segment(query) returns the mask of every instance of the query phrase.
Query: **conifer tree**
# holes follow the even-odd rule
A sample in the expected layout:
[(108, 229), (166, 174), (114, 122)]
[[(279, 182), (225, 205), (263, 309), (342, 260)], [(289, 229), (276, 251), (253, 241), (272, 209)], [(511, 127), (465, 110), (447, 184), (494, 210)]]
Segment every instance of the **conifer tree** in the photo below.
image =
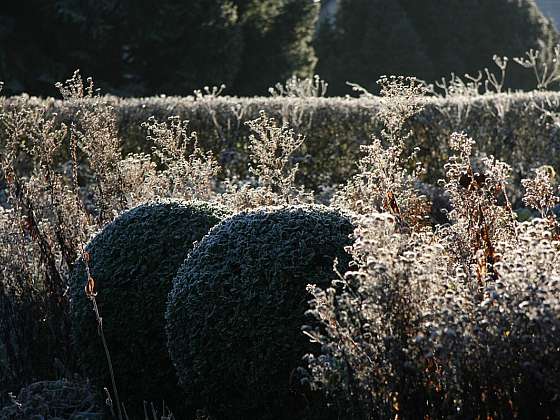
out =
[(242, 95), (267, 95), (267, 89), (276, 83), (284, 81), (293, 75), (303, 77), (312, 75), (316, 60), (312, 43), (319, 7), (313, 0), (236, 0), (243, 32), (244, 48), (241, 67), (233, 86), (235, 93)]
[(119, 28), (123, 51), (126, 55), (125, 74), (131, 82), (134, 94), (164, 94), (186, 95), (206, 85), (229, 85), (239, 70), (242, 42), (236, 7), (228, 0), (126, 0), (123, 23)]
[[(459, 75), (467, 73), (472, 74), (486, 67), (491, 67), (493, 55), (513, 57), (521, 56), (530, 49), (536, 49), (550, 51), (558, 41), (558, 35), (551, 22), (545, 18), (533, 0), (432, 0), (420, 2), (416, 0), (399, 0), (428, 49), (428, 53), (434, 64), (436, 77), (448, 76), (451, 71)], [(515, 65), (510, 65), (505, 86), (516, 89), (531, 89), (535, 87), (534, 74)]]
[(242, 41), (236, 6), (229, 0), (59, 0), (55, 2), (43, 2), (39, 0), (29, 0), (26, 4), (15, 2), (3, 11), (4, 16), (0, 18), (0, 80), (6, 81), (6, 93), (12, 94), (25, 91), (38, 95), (55, 94), (54, 83), (63, 80), (79, 67), (84, 75), (94, 75), (97, 84), (103, 91), (124, 95), (187, 94), (206, 85), (230, 84), (239, 70), (242, 48)]
[(374, 90), (376, 86), (375, 82), (382, 75), (388, 74), (401, 75), (410, 75), (415, 74), (421, 77), (432, 77), (432, 65), (426, 53), (422, 42), (398, 1), (376, 0), (340, 0), (335, 22), (326, 21), (319, 29), (316, 43), (319, 62), (316, 72), (330, 82), (330, 94), (344, 94), (350, 89), (345, 85), (346, 80), (357, 83), (370, 90)]
[[(492, 65), (492, 55), (515, 57), (523, 55), (529, 49), (543, 49), (549, 51), (558, 40), (558, 35), (552, 24), (542, 14), (533, 0), (339, 0), (334, 22), (325, 21), (318, 30), (315, 44), (319, 60), (316, 72), (330, 82), (331, 94), (349, 93), (349, 89), (343, 85), (346, 80), (358, 83), (371, 90), (375, 90), (375, 81), (383, 74), (412, 75), (431, 81), (449, 76), (451, 72), (461, 75), (476, 72)], [(505, 86), (511, 88), (530, 89), (535, 87), (534, 76), (528, 70), (510, 65)]]

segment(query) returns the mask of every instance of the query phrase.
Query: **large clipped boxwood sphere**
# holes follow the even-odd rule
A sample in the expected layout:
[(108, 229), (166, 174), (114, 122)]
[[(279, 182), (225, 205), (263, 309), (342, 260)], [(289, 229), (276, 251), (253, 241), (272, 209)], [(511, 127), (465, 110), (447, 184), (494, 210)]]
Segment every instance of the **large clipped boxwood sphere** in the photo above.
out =
[(309, 320), (306, 314), (309, 297), (306, 286), (311, 283), (327, 287), (334, 278), (333, 263), (337, 257), (341, 271), (348, 267), (349, 257), (344, 248), (351, 243), (350, 237), (353, 227), (348, 216), (322, 206), (295, 206), (267, 208), (237, 214), (218, 225), (194, 248), (175, 278), (166, 313), (169, 350), (181, 384), (192, 398), (200, 400), (213, 419), (303, 419), (314, 411), (308, 402), (321, 398), (301, 385), (298, 377), (304, 354), (317, 350), (300, 329)]
[[(132, 418), (143, 418), (143, 400), (153, 402), (160, 408), (163, 400), (178, 415), (185, 405), (167, 349), (164, 322), (166, 300), (175, 275), (193, 246), (193, 242), (201, 240), (211, 228), (226, 217), (226, 213), (222, 208), (200, 202), (163, 201), (142, 205), (124, 213), (102, 230), (87, 246), (90, 272), (95, 281), (97, 295), (96, 299), (103, 322), (103, 329), (111, 356), (120, 398)], [(99, 387), (105, 387), (112, 390), (108, 367), (91, 302), (87, 298), (84, 291), (87, 277), (84, 261), (79, 259), (70, 279), (72, 331), (83, 372)]]

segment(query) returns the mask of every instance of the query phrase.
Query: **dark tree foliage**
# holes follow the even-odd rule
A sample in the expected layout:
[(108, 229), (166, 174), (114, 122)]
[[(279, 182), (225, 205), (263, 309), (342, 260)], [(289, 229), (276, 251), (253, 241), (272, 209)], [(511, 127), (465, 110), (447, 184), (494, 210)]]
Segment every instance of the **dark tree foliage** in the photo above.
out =
[(239, 67), (239, 52), (241, 48), (241, 34), (235, 8), (229, 0), (206, 0), (192, 1), (170, 0), (104, 0), (106, 14), (99, 13), (100, 7), (96, 0), (59, 0), (60, 6), (57, 10), (57, 16), (71, 22), (71, 28), (81, 28), (75, 37), (85, 46), (81, 51), (87, 54), (88, 47), (94, 49), (88, 57), (92, 63), (69, 59), (67, 65), (75, 67), (76, 61), (85, 66), (81, 71), (91, 70), (100, 86), (116, 93), (127, 95), (140, 95), (167, 94), (186, 95), (205, 85), (217, 85), (231, 82)]
[(217, 225), (192, 251), (174, 280), (166, 314), (169, 349), (181, 383), (190, 399), (200, 401), (214, 419), (287, 419), (328, 418), (331, 413), (320, 396), (311, 392), (300, 382), (304, 355), (317, 349), (301, 331), (301, 326), (309, 320), (305, 313), (308, 308), (306, 285), (312, 283), (327, 287), (334, 277), (333, 262), (337, 257), (342, 273), (348, 268), (349, 257), (344, 248), (352, 242), (349, 237), (353, 228), (348, 216), (322, 206), (288, 206), (277, 208), (266, 208), (238, 214)]
[[(110, 353), (120, 396), (131, 418), (143, 418), (143, 400), (150, 401), (160, 408), (163, 400), (172, 410), (177, 418), (184, 418), (189, 409), (189, 403), (184, 400), (168, 355), (164, 327), (164, 316), (167, 297), (173, 278), (195, 242), (201, 240), (204, 235), (227, 215), (223, 209), (205, 203), (166, 201), (142, 205), (124, 213), (102, 230), (85, 248), (90, 257), (89, 267), (95, 282), (97, 302), (103, 322), (103, 328)], [(84, 374), (94, 382), (97, 392), (106, 387), (112, 390), (108, 367), (92, 306), (84, 292), (87, 276), (84, 261), (79, 260), (70, 280), (72, 330), (77, 354)]]
[(143, 86), (144, 94), (169, 94), (186, 95), (206, 85), (231, 84), (239, 69), (242, 41), (237, 12), (235, 6), (229, 0), (198, 0), (194, 1), (174, 0), (128, 0), (126, 7), (126, 38), (130, 64), (127, 68), (134, 84)]
[(398, 1), (376, 0), (341, 0), (335, 22), (327, 22), (319, 27), (316, 45), (319, 61), (316, 72), (328, 81), (330, 94), (339, 95), (350, 92), (346, 81), (357, 83), (369, 89), (373, 89), (376, 80), (382, 75), (405, 75), (416, 74), (420, 77), (429, 77), (432, 73), (432, 67), (422, 42)]
[[(358, 83), (375, 92), (375, 82), (382, 75), (390, 74), (403, 75), (413, 75), (430, 81), (448, 76), (452, 71), (457, 74), (474, 73), (486, 67), (492, 67), (492, 55), (520, 56), (531, 48), (549, 50), (558, 40), (558, 35), (552, 25), (542, 14), (532, 0), (340, 0), (334, 22), (325, 21), (319, 28), (315, 43), (319, 60), (317, 73), (331, 83), (331, 94), (349, 93), (348, 88), (344, 89), (344, 82), (349, 81)], [(511, 64), (506, 87), (528, 89), (535, 87), (534, 78), (531, 72), (520, 68), (514, 69)]]
[(230, 94), (267, 94), (267, 88), (295, 74), (302, 76), (310, 75), (316, 62), (311, 43), (319, 7), (311, 0), (82, 0), (58, 0), (52, 1), (28, 0), (23, 2), (7, 2), (0, 11), (0, 79), (6, 82), (4, 93), (13, 94), (25, 91), (37, 95), (55, 95), (54, 83), (63, 80), (78, 67), (85, 74), (94, 76), (98, 87), (104, 91), (124, 95), (152, 95), (161, 94), (186, 95), (205, 86), (226, 84)]
[(199, 0), (195, 1), (167, 0), (60, 0), (49, 2), (31, 1), (14, 3), (0, 12), (0, 79), (6, 82), (6, 94), (25, 92), (40, 95), (55, 95), (54, 83), (63, 80), (77, 68), (81, 68), (83, 74), (94, 75), (98, 86), (106, 91), (123, 95), (187, 94), (207, 84), (231, 83), (239, 68), (242, 40), (235, 7), (227, 0)]
[(49, 2), (37, 0), (29, 0), (20, 2), (5, 2), (0, 10), (0, 80), (5, 82), (5, 94), (12, 94), (24, 92), (37, 95), (56, 95), (55, 83), (66, 79), (77, 68), (81, 68), (85, 74), (95, 74), (101, 88), (106, 89), (122, 84), (124, 63), (119, 31), (116, 30), (122, 22), (122, 6), (119, 0), (60, 0)]
[[(435, 72), (434, 76), (438, 78), (447, 75), (452, 71), (459, 75), (467, 73), (472, 74), (486, 67), (492, 68), (492, 55), (514, 57), (521, 56), (531, 48), (549, 50), (558, 42), (558, 35), (551, 22), (545, 18), (533, 0), (434, 0), (419, 2), (415, 0), (399, 0), (428, 49), (428, 54), (433, 63)], [(535, 80), (531, 71), (527, 71), (512, 63), (506, 85), (511, 88), (530, 89), (535, 88)]]
[(52, 59), (49, 53), (53, 52), (53, 47), (49, 24), (47, 19), (51, 16), (52, 9), (39, 0), (30, 0), (26, 2), (3, 2), (0, 12), (0, 78), (5, 84), (4, 89), (7, 94), (19, 92), (26, 90), (41, 91), (48, 90), (51, 86), (54, 91), (52, 75), (60, 69), (60, 63)]
[(311, 0), (235, 0), (238, 7), (243, 34), (244, 44), (240, 70), (237, 75), (234, 85), (234, 92), (240, 95), (267, 95), (267, 89), (279, 81), (283, 81), (295, 74), (299, 76), (311, 76), (316, 62), (314, 51), (311, 45), (319, 10), (319, 6)]
[(64, 74), (58, 75), (58, 81), (63, 81), (78, 67), (86, 74), (93, 75), (100, 81), (96, 84), (101, 88), (109, 90), (122, 83), (125, 70), (126, 61), (123, 52), (122, 44), (124, 40), (122, 30), (118, 30), (122, 26), (123, 10), (123, 2), (118, 0), (56, 0), (52, 12), (53, 25), (51, 29), (56, 48), (52, 54), (53, 58), (63, 61), (64, 69)]

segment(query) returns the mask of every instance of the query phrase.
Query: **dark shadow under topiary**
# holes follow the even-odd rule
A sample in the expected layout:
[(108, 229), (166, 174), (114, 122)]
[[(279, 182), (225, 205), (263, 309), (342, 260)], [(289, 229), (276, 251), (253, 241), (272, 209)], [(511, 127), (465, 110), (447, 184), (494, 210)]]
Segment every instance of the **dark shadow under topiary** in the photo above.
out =
[[(163, 399), (177, 416), (184, 412), (184, 396), (177, 384), (177, 379), (168, 355), (164, 326), (165, 305), (173, 278), (193, 246), (193, 242), (198, 241), (215, 225), (225, 218), (226, 213), (222, 208), (199, 202), (192, 203), (166, 201), (142, 205), (124, 213), (102, 230), (85, 248), (90, 256), (89, 266), (96, 285), (97, 301), (103, 321), (103, 327), (112, 359), (119, 395), (131, 418), (143, 418), (143, 400), (150, 401), (160, 408)], [(104, 386), (112, 390), (108, 368), (91, 302), (85, 297), (84, 288), (87, 277), (83, 261), (79, 259), (70, 280), (72, 328), (76, 351), (85, 374), (100, 388)]]
[(298, 367), (303, 365), (302, 356), (317, 349), (301, 331), (301, 326), (309, 321), (305, 315), (309, 298), (305, 285), (311, 283), (327, 287), (334, 278), (333, 263), (336, 257), (344, 273), (350, 258), (343, 248), (351, 243), (349, 236), (353, 230), (350, 218), (324, 206), (298, 206), (294, 207), (267, 208), (236, 215), (216, 226), (193, 250), (179, 271), (170, 294), (166, 316), (169, 349), (181, 384), (189, 395), (200, 400), (214, 419), (303, 419), (315, 412), (314, 401), (322, 398), (300, 385)]

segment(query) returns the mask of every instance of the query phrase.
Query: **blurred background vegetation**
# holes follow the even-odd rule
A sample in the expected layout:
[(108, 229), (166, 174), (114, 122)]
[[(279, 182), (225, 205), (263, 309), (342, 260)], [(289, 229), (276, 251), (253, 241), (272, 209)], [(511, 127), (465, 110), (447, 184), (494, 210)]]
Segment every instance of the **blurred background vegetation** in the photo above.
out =
[[(84, 75), (93, 75), (102, 91), (123, 96), (186, 95), (201, 87), (226, 84), (226, 94), (247, 96), (266, 95), (269, 87), (294, 75), (305, 77), (316, 73), (329, 82), (329, 95), (343, 95), (351, 92), (345, 81), (355, 82), (373, 91), (377, 79), (383, 74), (414, 75), (432, 82), (455, 71), (459, 76), (491, 65), (493, 55), (520, 56), (531, 48), (549, 51), (560, 39), (554, 25), (541, 11), (534, 0), (313, 0), (21, 0), (4, 2), (0, 11), (0, 80), (5, 81), (5, 94), (26, 93), (43, 96), (56, 95), (54, 83), (63, 80), (79, 67)], [(509, 71), (506, 88), (529, 89), (534, 88), (534, 77), (529, 71)]]

